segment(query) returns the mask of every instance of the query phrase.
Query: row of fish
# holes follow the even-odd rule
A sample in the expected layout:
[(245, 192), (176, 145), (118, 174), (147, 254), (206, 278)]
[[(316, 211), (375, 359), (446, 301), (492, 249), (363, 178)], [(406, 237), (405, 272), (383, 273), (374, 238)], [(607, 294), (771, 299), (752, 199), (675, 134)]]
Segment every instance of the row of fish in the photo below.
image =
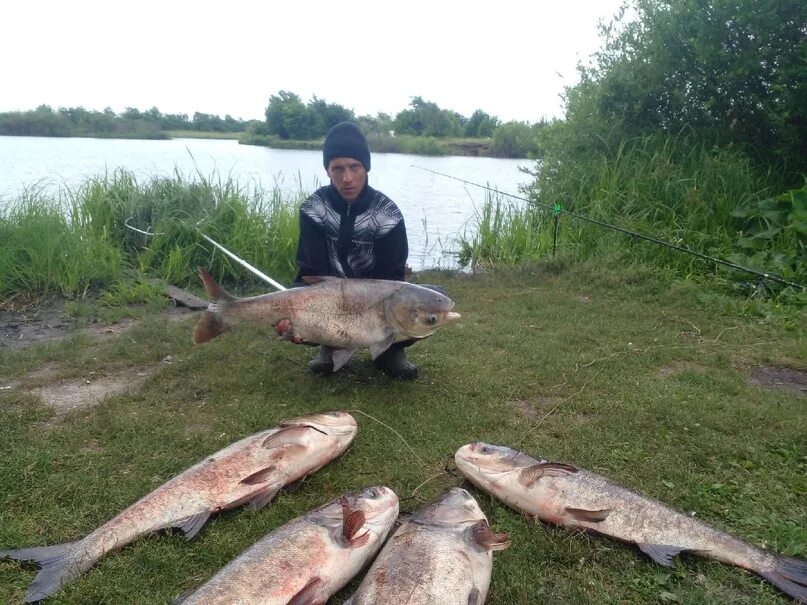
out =
[[(358, 431), (354, 417), (343, 411), (299, 417), (234, 443), (173, 478), (82, 539), (67, 544), (2, 551), (0, 558), (35, 561), (42, 567), (26, 593), (25, 602), (41, 601), (91, 567), (101, 557), (153, 531), (177, 527), (189, 538), (197, 533), (212, 513), (246, 504), (258, 509), (266, 505), (281, 488), (307, 476), (345, 452)], [(473, 442), (455, 452), (456, 467), (468, 481), (531, 518), (567, 527), (588, 530), (634, 544), (659, 564), (670, 565), (677, 553), (690, 552), (752, 570), (798, 601), (807, 604), (807, 561), (761, 549), (594, 473), (564, 463), (542, 460), (503, 446)], [(275, 530), (240, 555), (198, 589), (175, 602), (184, 605), (216, 605), (230, 603), (273, 605), (320, 605), (349, 582), (378, 553), (399, 514), (398, 497), (390, 487), (378, 486), (347, 494)], [(478, 605), (486, 598), (492, 570), (492, 551), (509, 547), (508, 536), (493, 532), (477, 502), (467, 491), (456, 487), (409, 517), (388, 540), (348, 604), (361, 605), (395, 602), (411, 605), (441, 604)]]

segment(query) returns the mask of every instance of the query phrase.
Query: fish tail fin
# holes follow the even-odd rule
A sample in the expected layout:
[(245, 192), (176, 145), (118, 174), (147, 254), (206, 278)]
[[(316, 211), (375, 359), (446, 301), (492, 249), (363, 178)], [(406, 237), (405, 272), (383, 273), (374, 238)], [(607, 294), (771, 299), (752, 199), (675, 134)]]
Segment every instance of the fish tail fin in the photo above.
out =
[(198, 344), (206, 342), (220, 335), (230, 328), (221, 320), (220, 315), (235, 298), (224, 290), (203, 267), (199, 266), (197, 270), (201, 280), (210, 299), (208, 310), (204, 312), (198, 321), (194, 329), (193, 336), (194, 343)]
[(761, 576), (773, 584), (782, 591), (799, 602), (807, 604), (807, 560), (800, 559), (792, 557), (777, 555), (772, 569), (765, 572), (760, 572)]
[(4, 551), (0, 552), (0, 559), (9, 558), (21, 561), (31, 561), (39, 565), (40, 569), (27, 591), (25, 597), (25, 603), (32, 603), (42, 600), (54, 593), (63, 585), (75, 578), (84, 570), (85, 566), (79, 563), (71, 556), (75, 550), (76, 542), (55, 545)]
[(204, 311), (194, 327), (193, 334), (193, 343), (198, 344), (206, 342), (220, 335), (229, 329), (227, 325), (213, 312), (209, 311)]

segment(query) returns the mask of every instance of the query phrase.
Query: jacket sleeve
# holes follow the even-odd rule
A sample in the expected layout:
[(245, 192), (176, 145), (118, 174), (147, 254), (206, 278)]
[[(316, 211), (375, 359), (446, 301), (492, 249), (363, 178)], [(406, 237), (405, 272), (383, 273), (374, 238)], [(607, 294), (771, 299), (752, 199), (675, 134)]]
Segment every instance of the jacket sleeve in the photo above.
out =
[(375, 247), (376, 261), (372, 278), (380, 279), (404, 281), (406, 263), (408, 256), (408, 243), (404, 221), (402, 218), (398, 223), (388, 234), (376, 241)]
[(296, 263), (299, 270), (294, 285), (305, 285), (302, 280), (302, 276), (310, 276), (331, 275), (330, 261), (325, 233), (320, 229), (308, 215), (300, 211), (300, 233), (296, 256)]

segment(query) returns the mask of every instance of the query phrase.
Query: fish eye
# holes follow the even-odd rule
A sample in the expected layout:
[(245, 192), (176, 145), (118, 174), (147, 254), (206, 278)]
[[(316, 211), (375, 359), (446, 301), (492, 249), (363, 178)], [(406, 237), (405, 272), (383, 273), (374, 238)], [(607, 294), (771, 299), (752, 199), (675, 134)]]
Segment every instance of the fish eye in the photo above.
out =
[(486, 454), (492, 453), (491, 452), (492, 450), (490, 446), (486, 445), (483, 445), (481, 448), (481, 453)]
[(380, 492), (377, 488), (373, 487), (368, 489), (368, 494), (370, 498), (377, 498), (380, 496)]
[(437, 322), (437, 318), (436, 315), (430, 315), (427, 319), (427, 323), (431, 325), (433, 325)]

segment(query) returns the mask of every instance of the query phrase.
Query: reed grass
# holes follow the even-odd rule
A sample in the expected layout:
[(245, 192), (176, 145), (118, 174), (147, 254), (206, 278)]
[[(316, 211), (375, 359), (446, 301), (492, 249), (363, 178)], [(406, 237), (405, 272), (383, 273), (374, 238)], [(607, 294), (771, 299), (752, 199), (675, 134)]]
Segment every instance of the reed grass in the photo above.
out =
[[(715, 148), (684, 137), (651, 137), (622, 141), (616, 148), (583, 155), (555, 150), (543, 160), (536, 181), (526, 190), (529, 197), (545, 206), (559, 204), (563, 210), (635, 231), (705, 254), (729, 260), (752, 269), (771, 272), (796, 281), (807, 273), (806, 237), (798, 217), (802, 209), (794, 200), (777, 237), (756, 241), (757, 250), (744, 243), (765, 217), (763, 210), (782, 186), (775, 176), (759, 174), (745, 156), (730, 148)], [(509, 206), (491, 197), (475, 218), (474, 236), (460, 239), (460, 262), (464, 265), (512, 263), (546, 255), (550, 248), (554, 223), (547, 212), (531, 206)], [(683, 276), (707, 275), (716, 268), (694, 256), (683, 254), (662, 246), (629, 238), (624, 234), (562, 215), (558, 237), (558, 250), (578, 260), (594, 257), (629, 257), (631, 262), (639, 260)], [(737, 279), (748, 282), (748, 273), (736, 273)], [(789, 199), (802, 200), (794, 192)]]
[[(36, 188), (29, 189), (0, 212), (0, 297), (10, 297), (21, 292), (40, 294), (55, 292), (71, 298), (81, 298), (93, 289), (102, 290), (127, 282), (137, 283), (131, 274), (155, 277), (183, 286), (199, 283), (194, 273), (197, 265), (205, 265), (218, 278), (226, 282), (236, 279), (246, 287), (256, 284), (241, 267), (219, 252), (202, 237), (202, 232), (279, 279), (289, 281), (294, 275), (294, 256), (298, 234), (297, 207), (307, 194), (301, 189), (290, 194), (276, 186), (270, 190), (241, 185), (229, 177), (175, 174), (170, 177), (157, 177), (141, 182), (130, 171), (119, 171), (88, 179), (74, 189), (65, 187), (52, 194)], [(149, 234), (145, 235), (128, 228), (126, 224)]]

